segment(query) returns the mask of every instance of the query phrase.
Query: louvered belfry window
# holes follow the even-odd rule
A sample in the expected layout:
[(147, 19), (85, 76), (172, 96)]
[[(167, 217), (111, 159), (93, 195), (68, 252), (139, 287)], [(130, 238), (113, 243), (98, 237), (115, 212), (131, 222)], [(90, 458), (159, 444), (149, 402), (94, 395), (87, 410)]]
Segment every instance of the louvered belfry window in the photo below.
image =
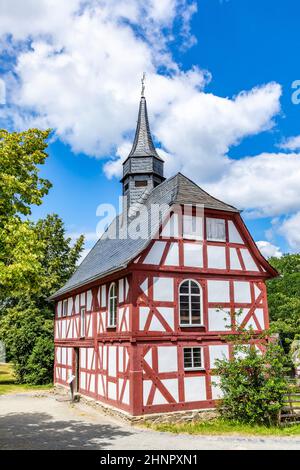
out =
[(196, 281), (190, 280), (185, 280), (180, 284), (179, 291), (179, 299), (180, 321), (180, 326), (202, 326), (202, 291), (200, 285)]

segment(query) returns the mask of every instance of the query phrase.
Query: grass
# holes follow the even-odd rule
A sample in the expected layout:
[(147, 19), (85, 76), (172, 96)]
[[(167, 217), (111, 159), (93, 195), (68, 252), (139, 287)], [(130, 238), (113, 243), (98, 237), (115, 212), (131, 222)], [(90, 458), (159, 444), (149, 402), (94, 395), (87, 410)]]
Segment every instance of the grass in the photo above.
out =
[(47, 385), (37, 385), (21, 384), (17, 384), (14, 376), (13, 369), (11, 364), (0, 364), (0, 395), (29, 391), (46, 390), (51, 388), (52, 386), (51, 384)]
[(222, 419), (216, 419), (211, 421), (190, 423), (172, 424), (158, 424), (146, 423), (146, 427), (159, 431), (177, 433), (184, 433), (196, 435), (234, 435), (257, 436), (296, 436), (300, 435), (300, 424), (291, 425), (283, 427), (269, 427), (257, 425), (249, 425), (236, 422), (226, 421)]

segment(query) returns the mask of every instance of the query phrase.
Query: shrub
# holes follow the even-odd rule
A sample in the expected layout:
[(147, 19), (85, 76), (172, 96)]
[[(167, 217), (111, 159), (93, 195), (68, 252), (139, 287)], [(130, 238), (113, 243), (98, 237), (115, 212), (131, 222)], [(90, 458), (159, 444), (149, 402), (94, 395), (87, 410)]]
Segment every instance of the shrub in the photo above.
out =
[(262, 354), (254, 345), (235, 346), (235, 351), (234, 356), (231, 361), (223, 360), (218, 360), (217, 363), (216, 373), (220, 376), (220, 387), (224, 395), (220, 405), (220, 410), (221, 414), (224, 418), (250, 424), (263, 424), (268, 425), (277, 424), (279, 413), (283, 403), (283, 397), (287, 390), (287, 383), (285, 378), (285, 374), (287, 365), (286, 358), (281, 347), (272, 343), (267, 345), (266, 353)]

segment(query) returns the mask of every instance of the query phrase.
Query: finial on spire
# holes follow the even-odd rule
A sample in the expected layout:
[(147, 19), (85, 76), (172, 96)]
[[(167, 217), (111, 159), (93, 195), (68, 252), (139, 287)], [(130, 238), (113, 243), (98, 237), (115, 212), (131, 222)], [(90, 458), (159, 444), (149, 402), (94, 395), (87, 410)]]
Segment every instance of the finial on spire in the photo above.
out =
[(142, 85), (141, 96), (144, 97), (145, 85), (145, 81), (146, 75), (144, 71), (141, 81)]

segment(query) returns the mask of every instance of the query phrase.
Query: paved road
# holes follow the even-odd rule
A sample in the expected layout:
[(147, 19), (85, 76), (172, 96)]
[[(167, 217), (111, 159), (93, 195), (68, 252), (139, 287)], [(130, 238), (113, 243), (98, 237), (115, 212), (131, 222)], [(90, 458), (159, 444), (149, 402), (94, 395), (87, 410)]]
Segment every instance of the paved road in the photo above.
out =
[(300, 449), (300, 438), (257, 438), (212, 436), (212, 437), (181, 435), (156, 432), (127, 425), (113, 418), (105, 416), (88, 406), (81, 404), (72, 405), (51, 394), (38, 397), (30, 394), (0, 396), (0, 449), (103, 449), (133, 450), (137, 449), (148, 450), (173, 450), (236, 449)]

